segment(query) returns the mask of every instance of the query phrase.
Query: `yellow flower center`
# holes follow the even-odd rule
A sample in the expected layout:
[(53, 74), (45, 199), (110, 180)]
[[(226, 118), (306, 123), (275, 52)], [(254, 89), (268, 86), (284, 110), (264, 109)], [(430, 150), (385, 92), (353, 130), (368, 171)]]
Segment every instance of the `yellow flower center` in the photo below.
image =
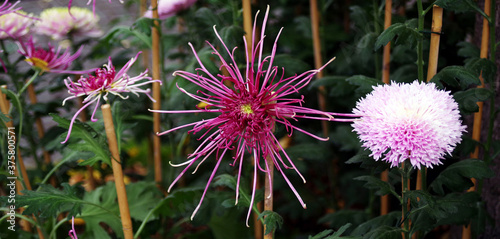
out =
[(243, 104), (245, 105), (241, 105), (241, 112), (245, 114), (252, 114), (255, 112), (252, 109), (250, 104)]
[(25, 60), (26, 61), (30, 63), (35, 67), (41, 69), (43, 71), (48, 71), (51, 69), (49, 68), (48, 67), (48, 62), (45, 61), (41, 59), (36, 57), (32, 57)]

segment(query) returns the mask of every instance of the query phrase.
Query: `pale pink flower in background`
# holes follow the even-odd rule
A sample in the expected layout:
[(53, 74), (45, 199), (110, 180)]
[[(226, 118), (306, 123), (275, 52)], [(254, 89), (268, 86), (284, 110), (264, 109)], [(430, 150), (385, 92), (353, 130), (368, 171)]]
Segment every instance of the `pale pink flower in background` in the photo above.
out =
[(129, 98), (122, 95), (124, 93), (131, 93), (137, 96), (141, 93), (146, 94), (154, 103), (155, 101), (150, 94), (150, 89), (140, 89), (141, 86), (155, 82), (162, 82), (159, 80), (153, 80), (147, 76), (147, 70), (134, 77), (130, 77), (127, 73), (128, 71), (141, 53), (140, 51), (136, 56), (130, 59), (119, 72), (116, 72), (110, 57), (107, 64), (105, 64), (103, 68), (95, 70), (95, 76), (89, 75), (87, 77), (81, 76), (79, 80), (74, 82), (69, 78), (65, 79), (65, 83), (71, 96), (64, 99), (63, 106), (67, 100), (77, 98), (83, 96), (87, 96), (83, 101), (83, 105), (75, 114), (71, 120), (67, 136), (62, 143), (66, 143), (69, 139), (74, 122), (79, 114), (90, 105), (96, 103), (90, 120), (94, 122), (98, 120), (94, 117), (102, 97), (106, 102), (108, 99), (108, 94), (116, 95), (123, 99)]
[(61, 7), (55, 7), (53, 8), (45, 9), (40, 15), (40, 20), (36, 25), (36, 32), (39, 34), (46, 35), (55, 40), (60, 40), (69, 36), (74, 37), (100, 37), (103, 33), (99, 26), (99, 17), (93, 14), (88, 9), (76, 7), (72, 8), (70, 13), (67, 8)]
[(28, 14), (20, 10), (19, 11), (8, 13), (0, 16), (0, 39), (5, 39), (9, 38), (14, 39), (18, 39), (23, 37), (30, 33), (31, 28), (35, 21), (32, 14)]
[(60, 45), (56, 51), (55, 47), (48, 43), (48, 49), (43, 48), (39, 46), (35, 46), (32, 36), (26, 40), (22, 40), (18, 41), (19, 48), (18, 52), (26, 58), (25, 61), (33, 67), (33, 68), (38, 69), (42, 72), (65, 73), (76, 74), (80, 74), (87, 73), (93, 70), (79, 71), (67, 70), (73, 61), (77, 59), (80, 55), (83, 48), (82, 46), (72, 55), (68, 47), (64, 51)]
[[(88, 0), (87, 5), (90, 5), (91, 2), (93, 5), (93, 13), (95, 16), (96, 0)], [(73, 11), (74, 7), (72, 7), (72, 4), (73, 0), (69, 0), (68, 7), (68, 11), (72, 14), (73, 14), (72, 9)], [(123, 0), (120, 0), (120, 3), (123, 3)], [(111, 0), (108, 0), (109, 3), (111, 3)]]
[(17, 4), (21, 2), (19, 1), (18, 1), (13, 4), (8, 2), (10, 1), (6, 0), (5, 0), (3, 4), (1, 5), (0, 6), (0, 16), (6, 14), (13, 12), (15, 12), (21, 9), (21, 7), (16, 7)]
[[(183, 88), (177, 87), (183, 92), (207, 106), (193, 110), (153, 111), (164, 113), (217, 113), (218, 116), (179, 126), (158, 134), (162, 135), (182, 128), (193, 127), (188, 132), (194, 134), (205, 131), (199, 139), (201, 143), (195, 151), (189, 155), (187, 161), (175, 166), (186, 166), (169, 187), (169, 191), (194, 163), (199, 165), (212, 155), (216, 156), (216, 165), (209, 178), (199, 203), (192, 215), (191, 220), (201, 206), (210, 184), (228, 150), (235, 150), (234, 162), (229, 165), (234, 166), (239, 165), (236, 192), (236, 203), (238, 203), (240, 178), (245, 154), (249, 153), (253, 157), (254, 165), (254, 179), (250, 205), (247, 216), (247, 225), (252, 206), (255, 199), (257, 171), (268, 172), (269, 166), (265, 158), (270, 157), (275, 165), (276, 170), (280, 172), (302, 206), (307, 207), (296, 190), (284, 173), (285, 169), (292, 169), (306, 182), (282, 147), (273, 132), (275, 125), (283, 125), (290, 137), (294, 130), (308, 135), (319, 140), (325, 141), (329, 138), (321, 138), (294, 125), (289, 122), (304, 119), (353, 122), (353, 119), (336, 119), (334, 115), (351, 117), (356, 116), (351, 114), (339, 114), (324, 112), (318, 110), (302, 107), (304, 97), (293, 98), (294, 94), (308, 85), (314, 76), (327, 65), (316, 70), (312, 70), (284, 79), (283, 73), (284, 69), (273, 65), (280, 31), (274, 43), (271, 55), (263, 56), (264, 34), (269, 12), (269, 8), (265, 15), (260, 36), (256, 36), (256, 26), (254, 25), (251, 43), (245, 41), (245, 47), (250, 44), (252, 50), (250, 55), (246, 55), (246, 70), (241, 72), (234, 58), (236, 47), (231, 51), (224, 43), (214, 27), (215, 33), (221, 42), (230, 59), (226, 61), (214, 46), (208, 43), (213, 50), (213, 54), (218, 56), (223, 68), (227, 69), (229, 76), (225, 76), (221, 73), (214, 74), (208, 71), (191, 44), (189, 44), (200, 66), (195, 73), (183, 71), (175, 71), (174, 75), (182, 77), (201, 88), (196, 94), (190, 93)], [(233, 87), (225, 86), (224, 81), (232, 82)]]
[[(193, 5), (196, 1), (197, 0), (159, 0), (158, 3), (158, 9), (159, 19), (165, 19), (169, 17), (174, 15), (179, 12), (187, 9)], [(152, 11), (150, 8), (147, 12), (146, 10), (144, 17), (150, 18), (154, 17), (152, 15)]]
[(415, 81), (410, 84), (393, 83), (389, 85), (381, 85), (374, 87), (373, 91), (364, 98), (358, 101), (353, 113), (363, 116), (351, 125), (358, 134), (363, 146), (371, 151), (370, 155), (376, 160), (388, 161), (393, 167), (409, 159), (413, 167), (420, 169), (422, 166), (431, 168), (435, 165), (439, 165), (446, 154), (451, 154), (457, 144), (461, 142), (461, 136), (467, 126), (462, 125), (457, 104), (449, 92), (437, 89), (434, 83), (422, 83)]

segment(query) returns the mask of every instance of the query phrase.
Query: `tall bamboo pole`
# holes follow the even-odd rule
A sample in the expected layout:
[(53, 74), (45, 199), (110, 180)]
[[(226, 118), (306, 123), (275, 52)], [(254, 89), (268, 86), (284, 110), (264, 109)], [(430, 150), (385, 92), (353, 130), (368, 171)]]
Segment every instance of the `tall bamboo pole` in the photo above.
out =
[(110, 105), (105, 103), (101, 108), (103, 116), (105, 129), (108, 141), (109, 149), (111, 153), (111, 161), (118, 201), (122, 226), (123, 231), (125, 239), (133, 239), (133, 230), (127, 197), (124, 180), (121, 162), (117, 143), (115, 130), (112, 117)]
[[(153, 136), (153, 151), (154, 163), (155, 181), (159, 187), (161, 186), (162, 178), (161, 146), (160, 137), (156, 135), (156, 132), (160, 132), (160, 113), (156, 112), (153, 112), (153, 130), (155, 133)], [(160, 63), (160, 35), (159, 30), (160, 26), (158, 21), (154, 20), (154, 25), (152, 29), (152, 75), (154, 80), (161, 80), (160, 71), (161, 70)], [(152, 88), (153, 94), (153, 98), (156, 102), (153, 102), (153, 110), (160, 110), (161, 106), (161, 95), (160, 82), (154, 82)], [(159, 18), (158, 11), (158, 0), (152, 0), (151, 3), (153, 15), (153, 18), (157, 19)]]
[[(390, 84), (390, 63), (391, 45), (390, 41), (383, 49), (383, 53), (382, 76), (382, 81), (386, 84)], [(384, 30), (391, 26), (392, 22), (392, 0), (386, 0), (385, 4), (384, 23)], [(380, 199), (380, 215), (384, 215), (388, 214), (389, 210), (389, 195), (383, 195)], [(381, 174), (380, 177), (382, 181), (388, 181), (388, 170), (384, 170)]]
[[(482, 33), (480, 54), (480, 58), (488, 58), (489, 42), (490, 35), (489, 37), (490, 28), (488, 20), (485, 17), (483, 20), (483, 26)], [(483, 102), (476, 102), (479, 108), (478, 112), (474, 113), (473, 127), (472, 134), (472, 139), (479, 142), (480, 138), (483, 108)], [(464, 226), (462, 232), (462, 239), (468, 239), (472, 238), (471, 231), (471, 224), (467, 225), (469, 226)], [(489, 17), (491, 10), (491, 0), (484, 0), (484, 11)], [(471, 158), (479, 158), (479, 146), (476, 146), (475, 151), (471, 154)], [(481, 84), (476, 88), (485, 88), (484, 81), (482, 74), (479, 77)], [(476, 191), (476, 179), (472, 178), (474, 185), (467, 191)]]
[[(323, 64), (322, 60), (321, 49), (320, 33), (319, 28), (319, 19), (320, 15), (318, 9), (317, 0), (310, 0), (310, 12), (312, 32), (313, 41), (314, 61), (315, 69), (321, 68)], [(326, 93), (325, 87), (321, 86), (317, 89), (319, 90), (318, 98), (318, 102), (320, 110), (326, 111), (326, 104), (325, 91)], [(321, 123), (324, 137), (328, 137), (328, 121), (322, 121)], [(317, 78), (322, 78), (324, 75), (323, 71), (317, 72)]]

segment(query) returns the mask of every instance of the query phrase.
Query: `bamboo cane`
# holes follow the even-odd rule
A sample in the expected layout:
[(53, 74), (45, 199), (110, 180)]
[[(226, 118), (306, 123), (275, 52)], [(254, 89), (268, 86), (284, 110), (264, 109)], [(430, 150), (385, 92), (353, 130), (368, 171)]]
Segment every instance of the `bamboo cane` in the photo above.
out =
[(125, 239), (132, 239), (133, 237), (132, 225), (128, 203), (123, 174), (121, 163), (118, 150), (118, 145), (116, 140), (116, 136), (111, 112), (110, 105), (105, 103), (101, 108), (103, 116), (105, 129), (108, 141), (109, 149), (111, 153), (111, 161), (118, 201), (124, 236)]
[[(159, 187), (161, 186), (162, 178), (161, 146), (161, 142), (159, 136), (156, 135), (156, 132), (160, 132), (160, 114), (154, 111), (153, 116), (154, 125), (153, 123), (153, 130), (155, 133), (153, 137), (153, 151), (154, 163), (155, 181)], [(161, 75), (160, 74), (161, 67), (160, 66), (160, 45), (159, 22), (155, 19), (154, 24), (152, 31), (152, 69), (153, 79), (160, 80)], [(154, 82), (152, 87), (154, 103), (153, 104), (153, 110), (160, 110), (161, 106), (161, 91), (159, 82)], [(158, 0), (152, 0), (151, 3), (153, 15), (153, 18), (157, 19), (159, 18), (158, 11)]]
[[(383, 54), (382, 77), (382, 81), (386, 84), (390, 84), (390, 63), (391, 43), (389, 42), (383, 49)], [(387, 29), (392, 23), (392, 0), (386, 0), (385, 5), (384, 29)], [(389, 199), (390, 201), (389, 195), (383, 195), (380, 199), (380, 215), (384, 215), (388, 214), (389, 210)], [(388, 170), (384, 170), (381, 174), (380, 177), (382, 181), (388, 181)]]
[[(313, 40), (314, 60), (314, 64), (316, 69), (321, 68), (323, 64), (322, 60), (321, 51), (321, 45), (319, 27), (319, 14), (318, 9), (317, 0), (310, 0), (310, 7), (311, 23)], [(326, 101), (325, 94), (326, 90), (323, 85), (318, 88), (319, 93), (318, 96), (318, 102), (320, 110), (326, 111)], [(321, 121), (322, 126), (323, 136), (328, 138), (328, 125), (327, 121)], [(317, 78), (322, 78), (324, 75), (323, 71), (317, 72)]]
[[(489, 42), (489, 32), (490, 32), (488, 19), (484, 18), (483, 21), (483, 26), (481, 40), (480, 58), (488, 58)], [(479, 106), (478, 112), (474, 113), (473, 127), (472, 134), (472, 139), (478, 142), (480, 141), (481, 126), (482, 120), (483, 106), (483, 102), (477, 102), (478, 108)], [(468, 239), (472, 238), (471, 224), (467, 225), (469, 226), (464, 226), (462, 232), (462, 239)], [(484, 12), (490, 17), (491, 5), (491, 0), (485, 0), (484, 5)], [(476, 146), (475, 151), (471, 154), (471, 158), (479, 158), (479, 146)], [(473, 186), (467, 191), (475, 191), (477, 182), (476, 179), (472, 178)], [(476, 88), (485, 88), (484, 81), (482, 74), (479, 77), (481, 84)]]

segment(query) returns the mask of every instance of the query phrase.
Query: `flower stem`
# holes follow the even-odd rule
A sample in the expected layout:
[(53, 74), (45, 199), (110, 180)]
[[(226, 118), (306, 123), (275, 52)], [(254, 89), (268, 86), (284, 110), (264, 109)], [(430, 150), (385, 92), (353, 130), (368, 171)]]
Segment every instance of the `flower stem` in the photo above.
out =
[(32, 77), (27, 82), (19, 91), (17, 94), (18, 98), (19, 97), (36, 78), (39, 74), (40, 74), (41, 70), (37, 69)]
[(407, 219), (409, 208), (410, 210), (410, 203), (406, 196), (406, 193), (410, 190), (409, 181), (409, 175), (410, 167), (409, 162), (403, 162), (401, 165), (402, 187), (402, 197), (403, 201), (402, 206), (402, 226), (404, 231), (403, 232), (403, 239), (409, 239), (410, 222), (408, 218)]
[(112, 156), (111, 161), (118, 201), (124, 236), (125, 239), (132, 239), (133, 237), (132, 225), (127, 197), (123, 176), (122, 166), (119, 155), (117, 142), (116, 139), (116, 135), (112, 117), (110, 105), (105, 103), (101, 108), (103, 116), (105, 129), (108, 141), (109, 148)]

